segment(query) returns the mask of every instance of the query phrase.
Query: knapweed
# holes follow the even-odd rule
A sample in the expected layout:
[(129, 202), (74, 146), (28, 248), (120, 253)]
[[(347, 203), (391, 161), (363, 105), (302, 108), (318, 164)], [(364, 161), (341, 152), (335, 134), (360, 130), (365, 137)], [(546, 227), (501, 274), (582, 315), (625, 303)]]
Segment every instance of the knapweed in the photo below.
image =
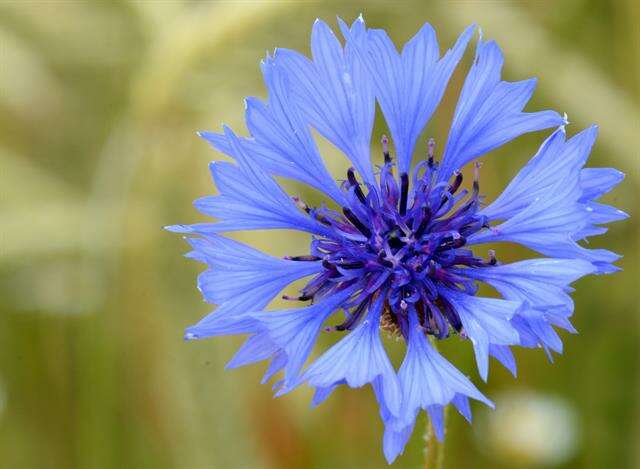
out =
[[(246, 122), (250, 135), (242, 138), (225, 126), (222, 133), (203, 132), (199, 135), (235, 162), (212, 162), (210, 169), (219, 194), (196, 200), (195, 207), (218, 222), (173, 226), (168, 229), (195, 236), (186, 238), (194, 250), (188, 255), (208, 265), (197, 283), (207, 302), (218, 305), (216, 310), (186, 331), (186, 340), (229, 334), (249, 334), (247, 341), (229, 363), (229, 368), (270, 359), (264, 381), (282, 371), (276, 394), (281, 395), (304, 383), (315, 388), (314, 405), (324, 400), (337, 385), (373, 386), (385, 427), (383, 449), (389, 463), (403, 451), (420, 409), (427, 410), (439, 439), (443, 438), (443, 408), (452, 403), (464, 417), (471, 421), (469, 398), (494, 406), (471, 382), (436, 350), (434, 344), (453, 335), (472, 343), (480, 376), (486, 381), (490, 354), (515, 374), (515, 362), (509, 346), (541, 347), (549, 354), (563, 349), (555, 327), (574, 332), (569, 319), (573, 312), (570, 283), (587, 274), (613, 272), (618, 255), (606, 250), (585, 248), (578, 242), (607, 230), (600, 225), (626, 217), (623, 212), (595, 201), (621, 181), (623, 174), (612, 168), (583, 168), (596, 137), (596, 126), (566, 138), (567, 119), (554, 111), (523, 112), (537, 81), (502, 82), (503, 55), (495, 42), (478, 39), (475, 57), (463, 85), (442, 153), (430, 139), (425, 153), (411, 166), (417, 141), (441, 99), (450, 78), (477, 29), (471, 25), (442, 57), (433, 28), (427, 24), (398, 52), (384, 30), (367, 29), (361, 17), (350, 26), (339, 20), (344, 46), (325, 23), (316, 20), (311, 37), (312, 60), (292, 50), (278, 49), (261, 62), (269, 100), (246, 99)], [(535, 154), (495, 201), (487, 204), (481, 196), (479, 157), (527, 132), (554, 129)], [(219, 234), (226, 231), (288, 229), (310, 233), (309, 251), (277, 259)], [(352, 166), (339, 184), (326, 170), (312, 134), (314, 129), (348, 157)], [(332, 205), (313, 206), (284, 192), (272, 176), (296, 179), (324, 193)], [(482, 250), (480, 244), (502, 242), (517, 243), (545, 256), (504, 265), (493, 250)], [(391, 138), (380, 136), (384, 162), (374, 168), (371, 159), (371, 143), (376, 103), (381, 107)], [(284, 297), (301, 305), (276, 311), (265, 308), (288, 284), (305, 277), (309, 279), (297, 297)], [(404, 339), (407, 354), (397, 372), (385, 352), (380, 330)], [(305, 368), (316, 339), (323, 330), (340, 335), (340, 340)], [(480, 282), (493, 287), (501, 298), (477, 296)], [(469, 189), (464, 189), (463, 178), (472, 179)]]

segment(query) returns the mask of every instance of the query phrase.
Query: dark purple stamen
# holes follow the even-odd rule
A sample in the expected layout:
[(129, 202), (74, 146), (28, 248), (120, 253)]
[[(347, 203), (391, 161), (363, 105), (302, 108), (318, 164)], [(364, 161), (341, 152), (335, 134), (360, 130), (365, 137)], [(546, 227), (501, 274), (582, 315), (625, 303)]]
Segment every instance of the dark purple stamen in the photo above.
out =
[(418, 226), (414, 233), (415, 238), (418, 239), (423, 235), (426, 228), (431, 220), (431, 211), (429, 207), (423, 207), (422, 216), (422, 220)]
[(365, 266), (365, 263), (360, 261), (356, 261), (352, 262), (346, 262), (335, 264), (339, 267), (345, 269), (357, 269), (361, 268)]
[(454, 181), (448, 188), (448, 192), (453, 195), (459, 188), (463, 180), (463, 176), (461, 172), (457, 171), (454, 173), (455, 177)]
[(355, 176), (355, 172), (353, 168), (349, 168), (347, 175), (348, 181), (354, 189), (355, 194), (361, 203), (365, 204), (366, 202), (364, 194)]
[(441, 251), (460, 248), (460, 247), (464, 246), (466, 242), (466, 238), (458, 234), (457, 236), (450, 236), (444, 239), (436, 250)]
[(350, 209), (345, 207), (343, 209), (343, 213), (348, 220), (364, 235), (368, 238), (371, 236), (371, 232), (355, 215)]
[(311, 255), (302, 255), (298, 256), (285, 256), (286, 261), (287, 260), (298, 261), (318, 261), (322, 259), (318, 257)]
[(342, 324), (335, 326), (335, 330), (339, 331), (350, 330), (354, 327), (365, 311), (369, 303), (368, 299), (359, 304), (357, 307)]
[(406, 213), (408, 198), (409, 181), (408, 176), (405, 172), (400, 175), (401, 183), (401, 187), (400, 206), (399, 208), (401, 217), (402, 215), (403, 217)]
[(323, 260), (322, 262), (322, 266), (326, 269), (331, 271), (335, 271), (336, 269), (334, 265), (330, 262), (327, 260)]

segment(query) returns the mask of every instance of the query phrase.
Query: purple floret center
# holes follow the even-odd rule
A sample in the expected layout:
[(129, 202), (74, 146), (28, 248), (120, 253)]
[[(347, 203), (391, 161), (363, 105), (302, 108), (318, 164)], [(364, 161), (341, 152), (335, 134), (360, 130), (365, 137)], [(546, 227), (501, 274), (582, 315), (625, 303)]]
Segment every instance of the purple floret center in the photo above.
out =
[(462, 269), (483, 267), (497, 263), (492, 251), (488, 260), (476, 257), (465, 246), (468, 236), (488, 226), (486, 219), (478, 214), (481, 198), (479, 191), (479, 166), (475, 165), (472, 191), (462, 189), (462, 172), (455, 172), (449, 181), (439, 181), (438, 167), (433, 157), (433, 141), (429, 142), (429, 157), (418, 164), (411, 174), (402, 173), (395, 176), (395, 167), (389, 154), (387, 139), (383, 138), (385, 163), (380, 168), (378, 185), (360, 184), (352, 167), (342, 185), (348, 204), (340, 213), (327, 207), (311, 208), (296, 198), (298, 205), (330, 230), (335, 236), (317, 237), (311, 242), (310, 255), (289, 258), (294, 260), (322, 261), (323, 270), (304, 287), (297, 298), (284, 297), (304, 301), (315, 301), (346, 288), (353, 288), (356, 292), (344, 309), (353, 308), (344, 322), (330, 329), (335, 330), (353, 329), (365, 315), (369, 305), (378, 294), (386, 295), (382, 325), (407, 336), (409, 311), (415, 311), (425, 332), (441, 339), (448, 337), (452, 331), (463, 333), (460, 317), (443, 293), (451, 289), (474, 294), (477, 287), (471, 279), (459, 274)]

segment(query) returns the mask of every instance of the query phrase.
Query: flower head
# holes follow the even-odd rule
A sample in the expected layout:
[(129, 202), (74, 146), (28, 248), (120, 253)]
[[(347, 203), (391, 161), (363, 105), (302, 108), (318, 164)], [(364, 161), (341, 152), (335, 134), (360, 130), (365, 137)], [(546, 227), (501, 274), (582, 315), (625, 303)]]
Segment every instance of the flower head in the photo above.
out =
[[(569, 319), (573, 312), (569, 284), (586, 274), (614, 272), (617, 255), (604, 249), (586, 249), (578, 241), (605, 232), (601, 225), (627, 216), (623, 212), (595, 201), (623, 179), (616, 169), (583, 168), (598, 131), (594, 126), (567, 140), (565, 131), (566, 119), (554, 111), (522, 112), (535, 87), (535, 80), (501, 81), (502, 54), (495, 42), (479, 40), (471, 69), (466, 77), (443, 152), (430, 139), (427, 154), (412, 166), (415, 144), (443, 95), (449, 79), (474, 33), (474, 26), (465, 30), (450, 50), (441, 56), (434, 30), (427, 24), (398, 52), (384, 31), (366, 28), (361, 17), (350, 27), (340, 21), (344, 46), (321, 20), (314, 23), (311, 41), (313, 60), (294, 51), (279, 49), (261, 63), (269, 95), (267, 103), (253, 97), (246, 100), (246, 121), (250, 137), (239, 137), (226, 126), (223, 133), (201, 132), (201, 136), (235, 161), (211, 163), (211, 171), (220, 195), (200, 198), (195, 207), (219, 222), (169, 227), (191, 235), (192, 257), (209, 265), (197, 282), (206, 300), (219, 307), (185, 333), (188, 340), (227, 334), (249, 334), (249, 338), (228, 365), (232, 368), (270, 358), (265, 380), (282, 371), (282, 379), (276, 383), (277, 396), (305, 383), (316, 389), (314, 404), (322, 402), (338, 384), (354, 387), (372, 384), (385, 426), (384, 453), (390, 462), (402, 452), (420, 409), (429, 413), (438, 437), (443, 438), (443, 408), (451, 403), (470, 421), (469, 398), (493, 405), (468, 379), (440, 354), (433, 345), (454, 335), (472, 343), (480, 376), (486, 381), (490, 354), (515, 374), (516, 369), (510, 346), (541, 347), (549, 354), (563, 350), (556, 328), (574, 331)], [(523, 134), (550, 128), (556, 129), (496, 200), (486, 205), (481, 194), (479, 162), (467, 173), (462, 169), (477, 158)], [(293, 229), (311, 234), (309, 251), (277, 259), (219, 235), (224, 232), (257, 229)], [(344, 153), (352, 165), (339, 185), (326, 170), (310, 129), (315, 129)], [(324, 193), (339, 208), (315, 207), (285, 193), (273, 175), (296, 179)], [(480, 251), (477, 245), (499, 242), (519, 243), (545, 256), (509, 264), (500, 263), (494, 250)], [(370, 151), (376, 101), (383, 112), (392, 139), (381, 136), (384, 164), (374, 169)], [(400, 369), (395, 371), (384, 349), (380, 329), (404, 339), (408, 348)], [(279, 311), (265, 309), (286, 286), (302, 277), (308, 279), (297, 297), (283, 297), (303, 305)], [(339, 341), (305, 368), (316, 339), (324, 331), (342, 335)], [(493, 299), (476, 295), (480, 283), (491, 285), (502, 297)], [(462, 188), (465, 177), (473, 180), (470, 190)], [(333, 318), (340, 309), (346, 314), (343, 320)]]

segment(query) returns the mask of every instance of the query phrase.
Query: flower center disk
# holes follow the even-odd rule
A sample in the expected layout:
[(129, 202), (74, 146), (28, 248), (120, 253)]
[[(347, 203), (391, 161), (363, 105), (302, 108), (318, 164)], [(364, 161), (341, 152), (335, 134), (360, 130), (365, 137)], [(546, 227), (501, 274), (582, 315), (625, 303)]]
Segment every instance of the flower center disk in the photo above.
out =
[(495, 254), (490, 250), (488, 260), (476, 257), (465, 246), (467, 237), (487, 226), (486, 218), (478, 214), (481, 198), (479, 191), (479, 165), (475, 165), (472, 191), (462, 189), (463, 175), (457, 171), (449, 181), (439, 181), (438, 166), (434, 159), (435, 142), (431, 139), (428, 145), (428, 158), (417, 165), (412, 174), (403, 173), (395, 175), (395, 166), (389, 153), (387, 137), (382, 138), (385, 163), (380, 168), (377, 186), (360, 183), (353, 168), (349, 169), (342, 186), (349, 204), (339, 212), (326, 207), (312, 208), (296, 198), (297, 205), (330, 229), (334, 236), (316, 237), (311, 242), (310, 255), (287, 258), (300, 261), (321, 261), (324, 269), (305, 286), (297, 298), (283, 297), (290, 300), (313, 301), (351, 287), (357, 291), (345, 306), (345, 311), (351, 309), (346, 321), (328, 330), (352, 330), (367, 311), (370, 304), (377, 295), (385, 295), (385, 310), (380, 323), (382, 328), (408, 336), (408, 309), (415, 309), (424, 332), (440, 339), (448, 337), (452, 331), (463, 333), (460, 319), (454, 308), (440, 293), (443, 288), (456, 289), (473, 295), (477, 289), (473, 281), (456, 273), (460, 267), (482, 267), (496, 264)]

